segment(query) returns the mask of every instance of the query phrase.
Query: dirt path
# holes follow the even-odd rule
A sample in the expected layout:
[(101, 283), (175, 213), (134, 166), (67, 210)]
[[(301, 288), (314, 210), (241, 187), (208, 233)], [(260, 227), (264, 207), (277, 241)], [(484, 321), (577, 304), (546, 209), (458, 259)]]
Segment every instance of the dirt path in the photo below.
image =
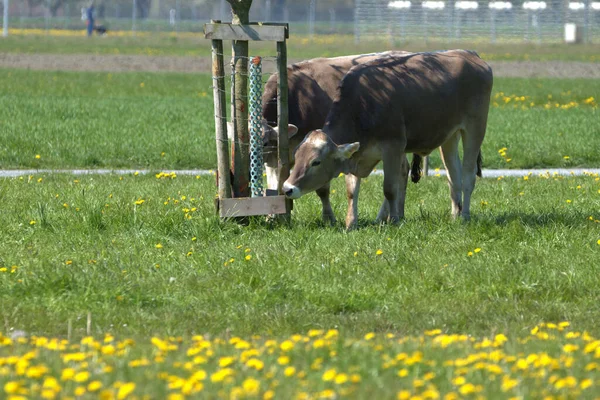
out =
[[(211, 67), (211, 59), (204, 57), (121, 55), (62, 55), (40, 54), (24, 54), (2, 53), (0, 57), (0, 68), (9, 68), (39, 70), (83, 71), (114, 72), (134, 71), (208, 73)], [(600, 64), (596, 63), (556, 61), (490, 61), (495, 77), (543, 77), (566, 78), (600, 78)], [(293, 59), (289, 62), (301, 61)], [(267, 67), (265, 72), (270, 72)]]

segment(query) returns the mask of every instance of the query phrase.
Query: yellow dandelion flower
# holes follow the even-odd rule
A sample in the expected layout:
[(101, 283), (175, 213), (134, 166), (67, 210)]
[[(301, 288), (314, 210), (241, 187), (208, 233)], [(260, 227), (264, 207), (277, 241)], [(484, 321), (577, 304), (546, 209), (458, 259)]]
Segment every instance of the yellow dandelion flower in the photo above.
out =
[(242, 383), (242, 387), (243, 387), (245, 393), (249, 395), (255, 395), (258, 393), (260, 386), (260, 382), (257, 380), (252, 378), (248, 378)]
[(15, 394), (19, 392), (21, 388), (21, 383), (14, 381), (9, 381), (4, 385), (4, 389), (5, 393), (10, 394)]
[(67, 368), (63, 370), (61, 374), (61, 380), (63, 381), (72, 380), (75, 374), (75, 370), (72, 368)]
[(100, 381), (96, 380), (89, 383), (87, 389), (90, 392), (94, 392), (102, 388), (103, 384)]
[(245, 260), (248, 261), (250, 261), (252, 259), (252, 255), (249, 254), (245, 256)]
[(253, 368), (258, 371), (262, 370), (264, 366), (264, 362), (258, 359), (254, 358), (252, 358), (246, 362), (246, 366), (250, 368)]
[(287, 340), (283, 342), (282, 342), (280, 346), (280, 349), (283, 351), (288, 351), (294, 348), (294, 342), (290, 341), (291, 340)]
[(335, 377), (337, 373), (336, 369), (330, 369), (326, 371), (325, 371), (322, 376), (322, 380), (328, 382), (328, 381), (332, 381)]
[(380, 249), (379, 248), (376, 252), (376, 255), (379, 256), (383, 254), (383, 251)]
[(82, 371), (75, 374), (73, 379), (77, 382), (85, 382), (89, 379), (90, 375), (91, 374), (87, 371)]
[(367, 333), (364, 337), (364, 339), (368, 341), (373, 339), (375, 337), (375, 333), (371, 332)]
[(282, 365), (286, 365), (289, 364), (290, 360), (290, 358), (286, 356), (279, 356), (277, 360), (278, 364)]
[(563, 351), (566, 353), (572, 353), (578, 350), (579, 348), (579, 346), (577, 345), (571, 344), (567, 344), (563, 346)]
[(459, 389), (459, 393), (463, 394), (461, 395), (466, 395), (471, 394), (475, 392), (475, 387), (473, 384), (469, 383), (462, 385)]
[(228, 377), (233, 375), (234, 373), (233, 369), (229, 368), (225, 368), (216, 372), (211, 375), (211, 381), (214, 382), (221, 382), (227, 378)]
[(471, 255), (472, 257), (474, 253), (470, 251), (467, 253), (467, 256), (471, 257)]
[(155, 248), (159, 249), (163, 248), (163, 245), (159, 243), (158, 242), (155, 246)]
[(74, 393), (77, 397), (81, 397), (82, 396), (86, 393), (86, 388), (84, 387), (80, 386), (75, 389)]
[(35, 225), (36, 223), (36, 221), (34, 220), (30, 220), (29, 224), (31, 225)]
[(219, 360), (219, 366), (222, 368), (227, 367), (232, 364), (235, 360), (235, 358), (233, 357), (221, 357)]
[(580, 382), (580, 388), (584, 390), (588, 388), (594, 384), (593, 380), (588, 378), (589, 379), (585, 379)]
[(481, 248), (475, 248), (474, 251), (475, 253), (479, 253), (481, 250)]
[(407, 400), (411, 398), (411, 392), (407, 390), (402, 390), (398, 392), (396, 398), (399, 400)]
[(348, 381), (348, 377), (347, 374), (341, 373), (337, 375), (336, 374), (334, 381), (337, 384), (343, 384), (347, 382)]
[(119, 387), (117, 394), (117, 398), (118, 400), (122, 400), (124, 399), (135, 390), (136, 386), (136, 384), (132, 382), (128, 382)]
[(504, 393), (512, 389), (518, 385), (518, 381), (507, 376), (504, 376), (502, 382), (501, 389)]

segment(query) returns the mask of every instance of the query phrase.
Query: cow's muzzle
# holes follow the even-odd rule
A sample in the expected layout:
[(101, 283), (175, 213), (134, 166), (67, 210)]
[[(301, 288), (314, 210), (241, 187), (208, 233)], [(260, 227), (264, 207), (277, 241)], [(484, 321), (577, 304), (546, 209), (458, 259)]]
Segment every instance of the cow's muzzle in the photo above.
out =
[(290, 184), (286, 181), (283, 185), (283, 191), (286, 196), (291, 199), (296, 199), (300, 197), (301, 197), (301, 190), (296, 186)]

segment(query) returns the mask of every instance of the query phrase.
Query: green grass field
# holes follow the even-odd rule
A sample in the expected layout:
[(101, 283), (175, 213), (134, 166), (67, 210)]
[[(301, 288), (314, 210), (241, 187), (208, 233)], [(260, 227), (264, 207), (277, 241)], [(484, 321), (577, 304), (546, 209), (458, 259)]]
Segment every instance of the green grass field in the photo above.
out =
[[(4, 88), (0, 98), (0, 168), (151, 168), (158, 169), (215, 168), (216, 160), (211, 80), (209, 75), (141, 73), (92, 73), (1, 70), (0, 84)], [(590, 122), (598, 119), (598, 97), (600, 82), (595, 80), (577, 79), (572, 80), (496, 78), (493, 99), (483, 151), (485, 168), (592, 167), (600, 164), (600, 125)], [(432, 157), (432, 166), (441, 166), (438, 151)], [(498, 150), (505, 147), (505, 156), (499, 155)]]
[[(26, 331), (33, 339), (0, 339), (0, 385), (31, 395), (60, 388), (56, 395), (96, 393), (125, 398), (129, 390), (155, 398), (184, 393), (222, 398), (249, 395), (308, 398), (425, 396), (480, 395), (492, 398), (569, 394), (592, 398), (599, 376), (594, 357), (599, 357), (598, 303), (600, 244), (600, 178), (593, 176), (563, 178), (548, 176), (478, 181), (471, 224), (450, 221), (446, 179), (433, 177), (408, 187), (407, 219), (398, 227), (373, 224), (382, 195), (380, 176), (366, 179), (361, 190), (360, 229), (346, 234), (342, 226), (322, 227), (316, 195), (295, 202), (293, 226), (271, 225), (256, 218), (247, 226), (219, 222), (213, 213), (214, 179), (208, 177), (102, 176), (38, 175), (0, 180), (0, 255), (1, 314), (7, 336), (14, 329)], [(334, 180), (333, 205), (339, 218), (344, 212), (343, 179)], [(557, 327), (535, 328), (542, 322), (557, 324), (567, 320), (571, 327), (560, 333)], [(88, 312), (92, 320), (90, 338), (83, 340)], [(19, 376), (19, 359), (28, 360)], [(60, 343), (70, 332), (72, 344)]]
[[(561, 44), (489, 44), (486, 37), (481, 43), (416, 41), (391, 43), (387, 40), (364, 41), (356, 44), (353, 37), (349, 35), (320, 35), (311, 40), (307, 36), (293, 35), (288, 42), (289, 55), (295, 59), (307, 59), (317, 57), (330, 57), (351, 54), (358, 54), (389, 50), (426, 51), (453, 48), (466, 48), (476, 50), (488, 60), (536, 60), (541, 61), (554, 60), (600, 62), (596, 44), (565, 46)], [(203, 39), (202, 34), (184, 34), (176, 37), (165, 34), (151, 34), (147, 36), (130, 36), (128, 32), (123, 32), (124, 36), (92, 37), (66, 37), (26, 35), (12, 35), (0, 41), (0, 52), (15, 53), (74, 54), (128, 54), (178, 56), (197, 56), (210, 57), (210, 41)], [(276, 56), (274, 43), (264, 43), (253, 43), (251, 47), (253, 54)]]
[[(406, 218), (398, 227), (373, 223), (383, 197), (381, 176), (363, 179), (359, 209), (359, 229), (346, 234), (342, 222), (347, 202), (342, 178), (333, 181), (332, 203), (339, 222), (332, 228), (320, 222), (320, 203), (314, 194), (295, 201), (292, 225), (270, 223), (258, 217), (243, 225), (217, 219), (214, 208), (215, 177), (126, 175), (83, 176), (51, 174), (0, 179), (0, 398), (9, 400), (38, 399), (159, 399), (214, 398), (311, 399), (324, 398), (431, 399), (488, 398), (492, 399), (597, 398), (600, 375), (600, 176), (562, 177), (549, 175), (477, 180), (470, 223), (452, 220), (446, 178), (435, 176), (408, 186)], [(211, 79), (207, 75), (152, 73), (89, 73), (0, 70), (0, 168), (147, 168), (157, 172), (186, 168), (215, 168)], [(496, 78), (484, 151), (484, 168), (561, 167), (600, 167), (599, 82), (595, 80), (516, 79)], [(0, 41), (1, 52), (96, 53), (206, 55), (205, 41), (180, 38), (110, 38), (88, 41), (77, 38), (52, 39), (13, 37)], [(596, 56), (592, 47), (497, 47), (490, 52), (489, 59), (590, 59)], [(298, 58), (345, 53), (339, 41), (304, 44), (301, 37), (289, 44)], [(441, 166), (437, 152), (432, 155), (433, 168)]]

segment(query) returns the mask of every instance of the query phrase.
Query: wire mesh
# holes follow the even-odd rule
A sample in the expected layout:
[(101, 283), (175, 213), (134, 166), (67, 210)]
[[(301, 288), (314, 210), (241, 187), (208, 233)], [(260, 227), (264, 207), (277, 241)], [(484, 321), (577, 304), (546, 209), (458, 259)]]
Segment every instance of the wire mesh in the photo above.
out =
[(263, 151), (262, 128), (262, 67), (261, 58), (257, 56), (252, 58), (249, 67), (249, 119), (250, 141), (250, 173), (251, 197), (263, 197), (263, 192), (262, 176), (263, 174)]

